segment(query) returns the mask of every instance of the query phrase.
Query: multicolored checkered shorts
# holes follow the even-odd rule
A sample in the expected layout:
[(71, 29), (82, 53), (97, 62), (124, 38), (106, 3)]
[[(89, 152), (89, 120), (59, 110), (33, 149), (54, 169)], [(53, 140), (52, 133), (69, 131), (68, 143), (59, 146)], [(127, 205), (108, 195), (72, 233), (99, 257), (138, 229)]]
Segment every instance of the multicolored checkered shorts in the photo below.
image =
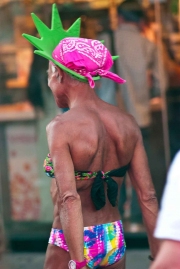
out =
[[(108, 266), (120, 260), (125, 254), (126, 246), (124, 238), (123, 226), (121, 220), (115, 222), (97, 225), (95, 226), (84, 227), (84, 256), (87, 261), (87, 265), (91, 268), (97, 268), (103, 266)], [(52, 228), (49, 240), (49, 244), (55, 245), (67, 251), (69, 251), (68, 247), (66, 243), (64, 235), (62, 230)]]

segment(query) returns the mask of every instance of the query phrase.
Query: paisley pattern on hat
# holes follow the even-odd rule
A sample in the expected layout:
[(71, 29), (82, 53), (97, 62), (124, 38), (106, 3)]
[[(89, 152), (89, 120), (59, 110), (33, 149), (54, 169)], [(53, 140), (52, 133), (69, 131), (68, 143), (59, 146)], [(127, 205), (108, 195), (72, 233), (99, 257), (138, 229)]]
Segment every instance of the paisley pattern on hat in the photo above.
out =
[(87, 39), (83, 38), (66, 38), (61, 41), (62, 49), (60, 52), (60, 58), (63, 62), (64, 60), (64, 55), (67, 53), (72, 52), (77, 50), (80, 54), (82, 54), (87, 57), (92, 61), (99, 67), (101, 67), (105, 62), (107, 55), (107, 49), (100, 41), (96, 40)]

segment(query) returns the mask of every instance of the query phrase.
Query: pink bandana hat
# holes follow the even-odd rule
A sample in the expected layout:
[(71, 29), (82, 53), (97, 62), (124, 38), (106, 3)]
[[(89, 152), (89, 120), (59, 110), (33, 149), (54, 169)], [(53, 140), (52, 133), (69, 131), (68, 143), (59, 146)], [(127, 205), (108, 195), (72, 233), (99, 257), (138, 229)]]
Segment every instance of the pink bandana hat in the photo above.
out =
[(113, 64), (112, 56), (108, 50), (100, 41), (83, 38), (68, 37), (60, 41), (60, 42), (54, 50), (52, 54), (52, 58), (67, 68), (79, 74), (87, 79), (91, 88), (95, 88), (95, 83), (92, 76), (96, 76), (105, 77), (111, 79), (118, 83), (125, 83), (126, 81), (117, 75), (109, 71)]

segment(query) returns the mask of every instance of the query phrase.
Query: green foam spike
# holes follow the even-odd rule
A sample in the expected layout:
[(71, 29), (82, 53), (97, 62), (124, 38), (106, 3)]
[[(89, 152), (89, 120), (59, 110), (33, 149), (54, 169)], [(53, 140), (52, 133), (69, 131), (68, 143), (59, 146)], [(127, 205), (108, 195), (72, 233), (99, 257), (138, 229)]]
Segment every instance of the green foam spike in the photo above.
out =
[(60, 29), (63, 29), (63, 26), (60, 18), (59, 15), (58, 8), (57, 10), (56, 4), (53, 4), (52, 7), (52, 14), (51, 25), (52, 29), (56, 29), (54, 28), (58, 25)]
[(116, 56), (112, 56), (112, 59), (115, 60), (119, 58), (119, 56), (117, 54)]
[(31, 16), (38, 31), (41, 37), (45, 36), (44, 35), (44, 33), (49, 33), (50, 29), (37, 17), (34, 13), (31, 13)]
[(79, 37), (80, 31), (80, 26), (81, 20), (77, 19), (73, 25), (67, 30), (64, 30), (62, 24), (58, 11), (56, 4), (52, 4), (52, 15), (51, 28), (48, 28), (33, 12), (31, 15), (35, 25), (39, 33), (41, 38), (40, 39), (30, 35), (24, 34), (23, 35), (30, 43), (34, 45), (37, 49), (41, 51), (45, 51), (50, 54), (52, 54), (52, 53), (55, 48), (59, 43), (61, 40), (67, 37)]
[(81, 20), (79, 17), (67, 31), (68, 35), (68, 36), (75, 37), (79, 37), (80, 35), (80, 30)]

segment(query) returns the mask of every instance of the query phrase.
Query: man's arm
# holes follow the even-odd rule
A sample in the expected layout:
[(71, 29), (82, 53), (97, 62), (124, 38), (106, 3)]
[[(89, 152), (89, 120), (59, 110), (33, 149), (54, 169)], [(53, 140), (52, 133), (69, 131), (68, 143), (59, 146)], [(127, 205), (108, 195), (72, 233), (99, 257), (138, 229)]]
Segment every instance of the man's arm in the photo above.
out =
[(132, 184), (136, 191), (138, 199), (142, 212), (143, 219), (146, 229), (151, 252), (151, 256), (154, 258), (156, 256), (159, 246), (158, 240), (153, 237), (154, 228), (155, 228), (156, 221), (158, 210), (158, 204), (153, 184), (150, 173), (146, 154), (144, 148), (143, 144), (142, 137), (139, 130), (137, 141), (134, 152), (133, 157), (130, 164), (129, 174)]
[(164, 240), (158, 253), (157, 257), (150, 267), (150, 269), (179, 269), (180, 267), (180, 241), (170, 240)]
[(51, 156), (53, 163), (55, 174), (56, 182), (58, 190), (58, 205), (60, 220), (65, 238), (68, 246), (71, 259), (76, 260), (80, 262), (84, 260), (84, 254), (83, 221), (81, 203), (80, 197), (77, 192), (75, 179), (74, 172), (74, 168), (69, 148), (68, 140), (68, 136), (66, 132), (66, 127), (57, 123), (53, 123), (55, 124), (50, 124), (47, 130), (48, 143)]
[(170, 269), (168, 268), (176, 269), (180, 269), (180, 212), (179, 208), (180, 200), (180, 168), (179, 170), (180, 162), (180, 150), (176, 155), (176, 156), (172, 163), (169, 171), (165, 188), (161, 204), (161, 209), (159, 214), (157, 223), (154, 235), (157, 238), (164, 240), (162, 244), (159, 252), (156, 259), (153, 263), (150, 269)]

